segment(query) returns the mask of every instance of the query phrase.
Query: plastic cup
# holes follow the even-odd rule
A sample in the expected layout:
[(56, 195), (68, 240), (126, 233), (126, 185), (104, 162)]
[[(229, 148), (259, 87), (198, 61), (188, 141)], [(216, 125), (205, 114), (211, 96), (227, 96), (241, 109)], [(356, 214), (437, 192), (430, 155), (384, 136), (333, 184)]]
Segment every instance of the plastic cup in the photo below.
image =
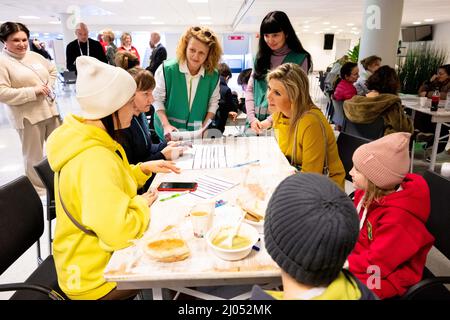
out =
[(212, 218), (214, 213), (215, 203), (213, 202), (205, 202), (203, 203), (199, 203), (193, 206), (190, 212), (191, 221), (192, 223), (194, 236), (198, 238), (204, 238), (206, 234), (212, 226)]
[(427, 101), (427, 97), (419, 97), (419, 101), (420, 107), (425, 107)]

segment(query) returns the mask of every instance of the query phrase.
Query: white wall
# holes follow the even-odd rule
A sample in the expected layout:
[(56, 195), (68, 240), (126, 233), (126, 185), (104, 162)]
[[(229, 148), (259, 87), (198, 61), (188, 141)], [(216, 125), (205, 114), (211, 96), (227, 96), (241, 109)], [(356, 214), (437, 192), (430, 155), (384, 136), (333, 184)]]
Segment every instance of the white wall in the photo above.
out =
[(354, 35), (335, 35), (334, 43), (332, 50), (323, 50), (324, 40), (324, 34), (300, 34), (299, 38), (304, 48), (311, 54), (313, 61), (313, 66), (315, 71), (321, 70), (325, 71), (327, 67), (340, 57), (336, 57), (336, 39), (350, 39), (350, 47), (347, 49), (352, 49), (354, 45), (356, 45), (358, 41), (359, 37)]
[[(360, 36), (347, 34), (335, 35), (334, 45), (332, 50), (323, 50), (324, 34), (300, 34), (299, 37), (304, 47), (312, 56), (315, 71), (320, 70), (324, 70), (337, 59), (341, 56), (336, 57), (336, 39), (350, 39), (350, 50), (358, 41)], [(161, 32), (161, 42), (166, 48), (169, 59), (176, 57), (176, 48), (182, 33), (173, 33)], [(137, 48), (143, 60), (145, 59), (145, 54), (147, 47), (150, 32), (137, 32), (133, 34), (133, 42), (142, 44)], [(249, 47), (250, 53), (247, 58), (248, 58), (247, 65), (251, 65), (256, 54), (258, 45), (258, 39), (256, 38), (256, 34), (249, 34), (250, 42)], [(450, 32), (450, 23), (446, 24), (447, 29), (441, 32), (447, 32), (447, 38), (443, 34), (441, 37), (447, 41), (447, 45), (450, 46), (448, 35)], [(222, 40), (222, 34), (218, 34), (218, 38)]]
[(433, 28), (433, 42), (437, 45), (441, 46), (446, 49), (447, 53), (447, 59), (446, 63), (450, 63), (450, 22), (446, 22), (448, 23), (443, 23), (434, 25)]
[(176, 50), (180, 37), (181, 39), (182, 34), (180, 33), (165, 33), (165, 43), (161, 41), (166, 48), (167, 52), (167, 59), (171, 59), (176, 57)]

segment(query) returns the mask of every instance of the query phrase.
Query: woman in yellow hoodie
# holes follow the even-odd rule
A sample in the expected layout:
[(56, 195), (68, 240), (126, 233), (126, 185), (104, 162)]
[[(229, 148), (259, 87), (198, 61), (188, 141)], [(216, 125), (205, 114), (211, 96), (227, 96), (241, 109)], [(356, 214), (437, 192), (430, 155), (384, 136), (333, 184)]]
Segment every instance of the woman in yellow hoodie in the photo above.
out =
[(77, 98), (82, 112), (81, 116), (69, 114), (65, 119), (63, 125), (53, 132), (49, 138), (47, 147), (49, 163), (55, 173), (55, 187), (57, 222), (54, 241), (54, 256), (59, 285), (66, 295), (72, 299), (124, 299), (136, 295), (135, 291), (115, 290), (116, 284), (104, 281), (103, 272), (113, 252), (130, 245), (130, 240), (141, 237), (148, 227), (150, 219), (149, 207), (157, 197), (156, 192), (148, 191), (141, 195), (137, 195), (137, 189), (143, 186), (152, 173), (173, 171), (178, 173), (179, 169), (171, 162), (160, 160), (130, 165), (122, 147), (117, 141), (118, 129), (129, 127), (133, 113), (133, 101), (136, 89), (135, 80), (123, 69), (105, 64), (91, 57), (83, 56), (75, 60), (78, 72), (77, 85)]
[(273, 113), (273, 125), (280, 149), (290, 162), (302, 172), (326, 174), (339, 186), (344, 189), (345, 170), (339, 157), (334, 133), (323, 114), (313, 103), (309, 93), (308, 77), (298, 65), (291, 63), (287, 63), (278, 67), (267, 75), (268, 85), (267, 96), (269, 108)]

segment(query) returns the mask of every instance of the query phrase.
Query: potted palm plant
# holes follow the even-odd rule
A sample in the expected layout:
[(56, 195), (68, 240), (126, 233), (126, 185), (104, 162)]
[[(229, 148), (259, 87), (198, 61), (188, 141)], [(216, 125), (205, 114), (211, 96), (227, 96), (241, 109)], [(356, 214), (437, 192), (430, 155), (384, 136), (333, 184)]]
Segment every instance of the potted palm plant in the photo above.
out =
[(349, 61), (356, 63), (358, 63), (359, 52), (360, 46), (360, 42), (357, 42), (359, 43), (352, 48), (352, 49), (347, 51), (347, 56), (349, 57)]

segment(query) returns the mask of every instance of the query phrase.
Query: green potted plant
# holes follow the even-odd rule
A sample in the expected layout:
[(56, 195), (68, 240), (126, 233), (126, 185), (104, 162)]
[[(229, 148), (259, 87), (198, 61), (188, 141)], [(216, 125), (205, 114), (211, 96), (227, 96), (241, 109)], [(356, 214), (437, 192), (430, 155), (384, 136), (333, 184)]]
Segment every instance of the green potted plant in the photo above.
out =
[(349, 59), (349, 61), (356, 63), (358, 63), (359, 52), (360, 46), (360, 42), (358, 42), (358, 44), (354, 46), (351, 50), (348, 50), (347, 55)]
[(398, 72), (401, 84), (401, 92), (407, 94), (417, 94), (419, 88), (424, 81), (429, 80), (432, 75), (436, 73), (438, 67), (444, 64), (447, 58), (447, 52), (443, 49), (426, 42), (422, 42), (418, 43), (410, 43), (405, 59), (400, 60)]

